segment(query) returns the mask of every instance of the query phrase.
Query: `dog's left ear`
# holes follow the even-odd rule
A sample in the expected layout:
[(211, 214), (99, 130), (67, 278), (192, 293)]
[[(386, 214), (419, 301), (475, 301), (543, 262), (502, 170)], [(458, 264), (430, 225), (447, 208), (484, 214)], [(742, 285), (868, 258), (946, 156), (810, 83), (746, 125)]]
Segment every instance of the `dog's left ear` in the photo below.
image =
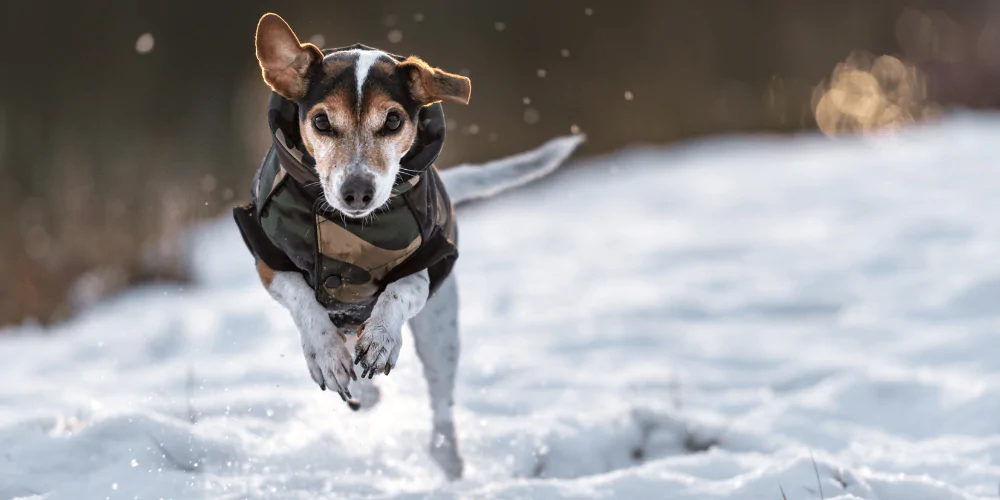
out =
[(294, 100), (303, 98), (308, 90), (311, 67), (324, 59), (321, 50), (311, 43), (302, 44), (287, 23), (278, 14), (268, 13), (261, 18), (258, 25), (255, 39), (256, 55), (262, 69), (264, 79), (274, 91), (286, 98)]
[(414, 99), (424, 105), (435, 103), (441, 101), (447, 101), (468, 104), (471, 96), (471, 83), (468, 78), (443, 71), (437, 68), (433, 68), (421, 59), (411, 56), (398, 65), (398, 70), (406, 76), (410, 92)]

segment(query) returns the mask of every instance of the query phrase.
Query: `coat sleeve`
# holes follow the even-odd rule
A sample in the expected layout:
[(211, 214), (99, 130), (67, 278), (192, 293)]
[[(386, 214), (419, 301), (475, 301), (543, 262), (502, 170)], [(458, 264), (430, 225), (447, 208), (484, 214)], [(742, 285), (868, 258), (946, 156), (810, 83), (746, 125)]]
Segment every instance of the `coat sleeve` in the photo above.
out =
[(260, 224), (256, 208), (250, 204), (235, 207), (233, 211), (234, 219), (249, 250), (254, 256), (264, 262), (267, 266), (276, 271), (294, 271), (301, 272), (283, 251), (276, 247), (268, 238)]
[(260, 213), (261, 203), (266, 203), (266, 197), (275, 184), (274, 180), (281, 168), (273, 145), (264, 158), (251, 183), (250, 196), (250, 202), (241, 206), (234, 207), (233, 216), (246, 246), (254, 256), (262, 261), (269, 267), (277, 271), (301, 271), (287, 255), (271, 241), (264, 230), (260, 220)]

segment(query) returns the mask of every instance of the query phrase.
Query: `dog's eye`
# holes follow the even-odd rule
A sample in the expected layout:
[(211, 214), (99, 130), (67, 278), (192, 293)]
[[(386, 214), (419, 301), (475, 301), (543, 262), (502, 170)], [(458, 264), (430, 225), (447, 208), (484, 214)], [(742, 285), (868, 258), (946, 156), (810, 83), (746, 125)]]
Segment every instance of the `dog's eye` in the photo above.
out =
[(313, 125), (316, 130), (324, 133), (328, 133), (332, 131), (332, 127), (326, 114), (320, 113), (315, 115), (313, 119)]
[(397, 112), (390, 112), (387, 116), (384, 126), (384, 130), (388, 133), (395, 132), (399, 130), (402, 124), (402, 119), (401, 115)]

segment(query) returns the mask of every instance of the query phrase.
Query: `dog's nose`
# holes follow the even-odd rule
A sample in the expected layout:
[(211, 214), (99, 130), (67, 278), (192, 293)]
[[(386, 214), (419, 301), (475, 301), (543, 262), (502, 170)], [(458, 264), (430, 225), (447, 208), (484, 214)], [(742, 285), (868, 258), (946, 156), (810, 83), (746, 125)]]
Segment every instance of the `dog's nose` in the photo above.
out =
[(345, 204), (350, 208), (359, 210), (368, 207), (374, 199), (374, 186), (369, 182), (361, 178), (354, 177), (346, 180), (341, 188), (341, 197)]

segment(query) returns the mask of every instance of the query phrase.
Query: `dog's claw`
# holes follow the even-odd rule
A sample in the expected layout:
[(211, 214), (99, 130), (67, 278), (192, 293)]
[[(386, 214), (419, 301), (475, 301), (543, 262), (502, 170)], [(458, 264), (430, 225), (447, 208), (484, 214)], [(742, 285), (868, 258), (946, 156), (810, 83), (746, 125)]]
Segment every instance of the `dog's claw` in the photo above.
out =
[(399, 354), (400, 341), (398, 329), (387, 325), (382, 320), (372, 323), (367, 323), (363, 330), (363, 336), (359, 338), (355, 349), (356, 353), (355, 364), (362, 367), (361, 379), (373, 379), (376, 374), (388, 375), (391, 371), (394, 363)]
[[(352, 381), (353, 370), (351, 353), (341, 336), (331, 334), (330, 330), (323, 330), (317, 329), (313, 331), (304, 332), (302, 343), (304, 356), (311, 377), (322, 391), (330, 390), (332, 392), (343, 393)], [(342, 398), (346, 397), (342, 394)]]
[(344, 370), (346, 374), (347, 372), (349, 379), (350, 377), (353, 381), (357, 381), (356, 375), (354, 371), (350, 365), (343, 365), (342, 363), (342, 367)]

